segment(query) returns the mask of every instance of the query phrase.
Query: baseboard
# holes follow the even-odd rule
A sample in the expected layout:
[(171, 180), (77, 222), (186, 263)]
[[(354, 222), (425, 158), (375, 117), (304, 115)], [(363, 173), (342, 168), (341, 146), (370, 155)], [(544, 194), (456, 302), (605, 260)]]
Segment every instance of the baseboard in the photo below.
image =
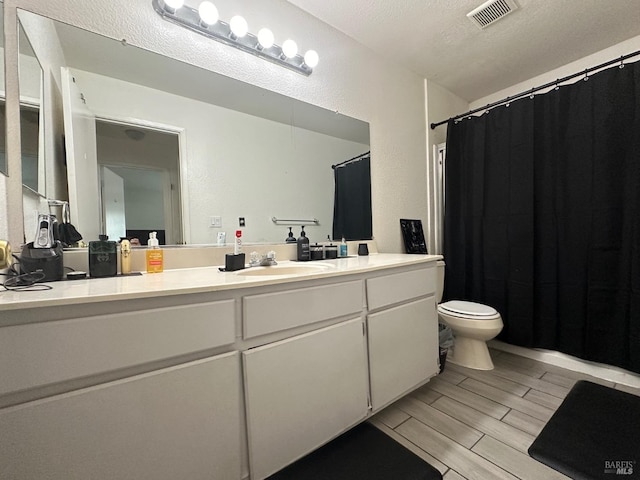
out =
[(608, 381), (633, 387), (640, 388), (640, 375), (614, 366), (588, 361), (555, 351), (540, 349), (533, 349), (512, 345), (496, 340), (490, 340), (487, 345), (492, 348), (553, 365), (593, 376)]

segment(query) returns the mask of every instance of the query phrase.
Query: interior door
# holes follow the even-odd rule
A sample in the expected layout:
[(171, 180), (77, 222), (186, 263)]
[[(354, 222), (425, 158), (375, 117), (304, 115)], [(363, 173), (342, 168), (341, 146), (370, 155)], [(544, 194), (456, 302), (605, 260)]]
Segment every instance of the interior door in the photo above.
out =
[(75, 79), (68, 68), (62, 67), (61, 72), (66, 155), (68, 178), (68, 186), (71, 222), (75, 224), (82, 235), (85, 242), (98, 239), (101, 228), (99, 197), (95, 116), (87, 106), (85, 99)]
[(105, 220), (105, 227), (106, 233), (111, 240), (117, 240), (121, 237), (126, 237), (126, 224), (125, 201), (124, 179), (108, 167), (101, 165), (101, 192), (103, 211), (103, 217)]

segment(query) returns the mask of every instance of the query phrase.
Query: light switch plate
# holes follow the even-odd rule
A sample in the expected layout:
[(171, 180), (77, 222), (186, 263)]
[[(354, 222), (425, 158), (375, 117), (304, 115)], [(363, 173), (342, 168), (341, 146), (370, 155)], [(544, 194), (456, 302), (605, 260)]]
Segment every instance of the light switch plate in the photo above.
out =
[(222, 224), (222, 221), (221, 216), (211, 216), (210, 219), (210, 227), (221, 228)]

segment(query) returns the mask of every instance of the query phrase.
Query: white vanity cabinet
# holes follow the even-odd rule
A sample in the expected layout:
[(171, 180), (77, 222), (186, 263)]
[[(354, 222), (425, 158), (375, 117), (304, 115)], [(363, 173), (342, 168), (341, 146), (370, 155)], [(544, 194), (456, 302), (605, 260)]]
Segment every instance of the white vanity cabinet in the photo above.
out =
[(366, 417), (368, 413), (368, 373), (364, 324), (362, 313), (364, 302), (364, 282), (360, 279), (352, 281), (334, 282), (243, 297), (243, 337), (259, 344), (243, 352), (244, 379), (250, 471), (252, 480), (263, 479), (330, 440)]
[(0, 409), (0, 479), (22, 480), (45, 479), (142, 479), (241, 479), (245, 434), (240, 352), (233, 350), (236, 334), (236, 302), (233, 298), (217, 301), (204, 301), (160, 308), (144, 309), (125, 301), (99, 304), (97, 316), (90, 305), (67, 308), (61, 318), (47, 317), (49, 310), (27, 312), (22, 316), (0, 315), (0, 400), (5, 407)]
[(0, 478), (15, 480), (48, 479), (52, 480), (131, 479), (173, 480), (183, 478), (191, 480), (241, 479), (241, 393), (239, 352), (233, 352), (108, 383), (10, 407), (0, 410)]
[(366, 417), (368, 410), (367, 371), (363, 322), (359, 317), (348, 321), (243, 352), (250, 468), (252, 480), (263, 479), (330, 440)]
[(437, 316), (435, 301), (435, 268), (432, 266), (411, 271), (367, 279), (367, 295), (369, 312), (367, 319), (371, 400), (374, 413), (437, 374), (438, 368), (438, 339)]

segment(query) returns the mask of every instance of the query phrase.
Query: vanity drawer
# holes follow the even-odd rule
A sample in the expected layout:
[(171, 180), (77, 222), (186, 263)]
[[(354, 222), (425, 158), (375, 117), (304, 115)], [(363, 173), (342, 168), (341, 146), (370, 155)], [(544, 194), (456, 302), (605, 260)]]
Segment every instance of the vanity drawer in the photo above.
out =
[(361, 312), (363, 307), (363, 288), (361, 280), (336, 284), (292, 290), (288, 291), (249, 296), (243, 297), (243, 326), (244, 338), (250, 338), (352, 314)]
[(434, 265), (426, 268), (367, 279), (367, 295), (368, 309), (371, 310), (394, 304), (435, 293), (436, 287), (436, 270)]
[(230, 344), (235, 342), (234, 300), (223, 301), (72, 319), (0, 328), (0, 395), (115, 370)]

